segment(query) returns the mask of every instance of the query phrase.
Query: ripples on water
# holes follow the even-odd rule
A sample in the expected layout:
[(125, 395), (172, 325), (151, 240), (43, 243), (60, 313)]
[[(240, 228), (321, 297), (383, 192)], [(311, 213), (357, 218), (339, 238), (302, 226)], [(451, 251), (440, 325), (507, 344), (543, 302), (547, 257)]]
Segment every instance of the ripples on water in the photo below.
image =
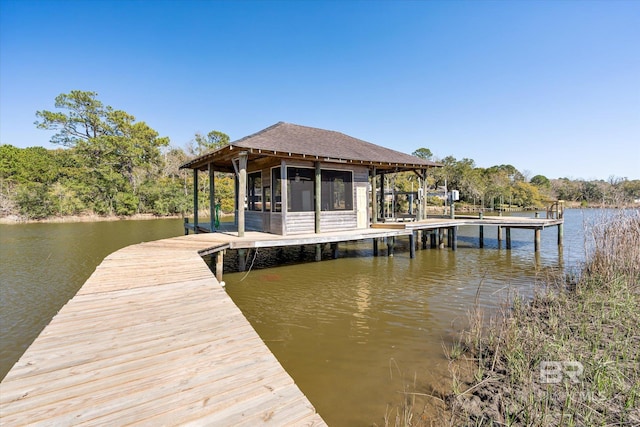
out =
[[(490, 315), (508, 297), (517, 294), (530, 297), (540, 271), (576, 265), (584, 254), (580, 211), (567, 211), (564, 251), (560, 253), (557, 244), (557, 227), (542, 230), (542, 251), (536, 255), (533, 246), (534, 230), (512, 230), (512, 250), (498, 249), (496, 227), (485, 227), (485, 249), (478, 249), (478, 227), (464, 227), (459, 230), (458, 251), (434, 249), (416, 251), (416, 259), (410, 260), (407, 239), (399, 239), (394, 258), (372, 256), (371, 241), (340, 244), (339, 259), (313, 262), (224, 275), (228, 292), (330, 426), (341, 426), (382, 424), (386, 409), (400, 407), (402, 389), (412, 388), (415, 376), (417, 392), (428, 393), (446, 384), (449, 374), (441, 345), (451, 344), (458, 331), (466, 325), (468, 312), (476, 303)], [(255, 265), (275, 263), (276, 253), (259, 250)], [(285, 259), (293, 260), (300, 255), (300, 248), (286, 249)], [(311, 246), (304, 251), (307, 260), (313, 259), (314, 250)], [(331, 258), (327, 251), (322, 258)]]
[[(512, 230), (512, 251), (498, 248), (494, 227), (485, 227), (485, 249), (477, 248), (477, 226), (460, 229), (458, 251), (431, 249), (416, 252), (416, 259), (409, 259), (407, 240), (399, 239), (395, 257), (373, 257), (371, 241), (340, 244), (339, 259), (253, 270), (249, 273), (224, 274), (228, 292), (284, 366), (321, 414), (333, 426), (382, 424), (386, 406), (397, 407), (401, 399), (400, 391), (412, 383), (415, 375), (418, 392), (429, 392), (429, 387), (447, 383), (447, 365), (442, 349), (465, 324), (468, 310), (472, 307), (480, 284), (478, 304), (489, 311), (495, 309), (503, 298), (515, 291), (529, 296), (538, 271), (576, 265), (584, 255), (582, 232), (585, 212), (569, 210), (566, 215), (564, 252), (558, 253), (555, 227), (542, 231), (542, 252), (533, 254), (533, 230)], [(121, 221), (112, 223), (0, 225), (0, 298), (0, 379), (4, 375), (51, 318), (76, 292), (105, 256), (129, 244), (181, 235), (183, 230), (181, 220)], [(313, 260), (314, 248), (289, 248), (282, 251), (258, 251), (255, 265), (274, 266), (285, 261)], [(236, 268), (232, 256), (226, 256), (227, 268)]]

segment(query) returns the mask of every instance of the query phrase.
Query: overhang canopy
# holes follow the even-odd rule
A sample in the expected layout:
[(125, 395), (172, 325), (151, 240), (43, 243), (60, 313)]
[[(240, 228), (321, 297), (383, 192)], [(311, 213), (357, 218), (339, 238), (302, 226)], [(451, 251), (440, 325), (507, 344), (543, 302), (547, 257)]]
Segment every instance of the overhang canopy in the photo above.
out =
[(233, 172), (233, 160), (243, 151), (247, 151), (249, 162), (269, 157), (296, 159), (311, 161), (321, 161), (325, 163), (359, 164), (374, 167), (379, 171), (391, 171), (396, 172), (442, 166), (440, 164), (386, 148), (338, 132), (282, 122), (278, 123), (263, 130), (233, 142), (226, 146), (204, 154), (182, 165), (181, 168), (205, 170), (211, 162), (216, 171)]

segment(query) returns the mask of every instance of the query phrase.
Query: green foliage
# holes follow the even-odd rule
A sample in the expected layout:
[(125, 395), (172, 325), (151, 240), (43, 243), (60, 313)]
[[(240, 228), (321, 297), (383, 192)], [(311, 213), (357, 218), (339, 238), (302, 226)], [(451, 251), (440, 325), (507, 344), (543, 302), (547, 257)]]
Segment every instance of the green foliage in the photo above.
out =
[(412, 153), (412, 155), (426, 160), (431, 160), (433, 156), (433, 154), (430, 149), (426, 148), (420, 148), (418, 149)]
[(197, 156), (209, 151), (215, 150), (230, 144), (230, 137), (226, 134), (220, 131), (212, 130), (205, 136), (200, 133), (196, 133), (194, 139), (189, 146), (189, 150), (191, 154)]

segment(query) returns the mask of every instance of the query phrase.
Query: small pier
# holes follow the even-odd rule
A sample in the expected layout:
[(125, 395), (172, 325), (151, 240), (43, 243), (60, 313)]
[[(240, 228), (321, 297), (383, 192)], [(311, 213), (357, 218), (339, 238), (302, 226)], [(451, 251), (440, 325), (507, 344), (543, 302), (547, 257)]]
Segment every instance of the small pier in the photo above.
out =
[(130, 246), (109, 255), (96, 269), (79, 291), (55, 316), (10, 371), (0, 385), (0, 417), (3, 425), (117, 425), (134, 424), (157, 425), (299, 425), (316, 426), (327, 425), (257, 334), (211, 273), (200, 253), (220, 251), (229, 245), (229, 236), (212, 233), (186, 236)]

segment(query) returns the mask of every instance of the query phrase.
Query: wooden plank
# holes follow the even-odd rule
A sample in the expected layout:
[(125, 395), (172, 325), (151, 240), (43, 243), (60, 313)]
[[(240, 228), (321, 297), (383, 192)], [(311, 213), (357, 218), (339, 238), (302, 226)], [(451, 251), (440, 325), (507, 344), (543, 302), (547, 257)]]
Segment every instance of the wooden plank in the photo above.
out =
[(219, 417), (234, 425), (248, 419), (259, 420), (266, 416), (275, 420), (307, 420), (318, 425), (325, 425), (323, 421), (221, 287), (198, 253), (214, 246), (228, 247), (230, 237), (212, 239), (194, 235), (126, 247), (107, 257), (76, 295), (57, 314), (2, 381), (0, 399), (0, 416), (6, 425), (41, 423), (61, 425), (99, 425), (131, 423), (166, 424), (202, 423), (202, 419)]

